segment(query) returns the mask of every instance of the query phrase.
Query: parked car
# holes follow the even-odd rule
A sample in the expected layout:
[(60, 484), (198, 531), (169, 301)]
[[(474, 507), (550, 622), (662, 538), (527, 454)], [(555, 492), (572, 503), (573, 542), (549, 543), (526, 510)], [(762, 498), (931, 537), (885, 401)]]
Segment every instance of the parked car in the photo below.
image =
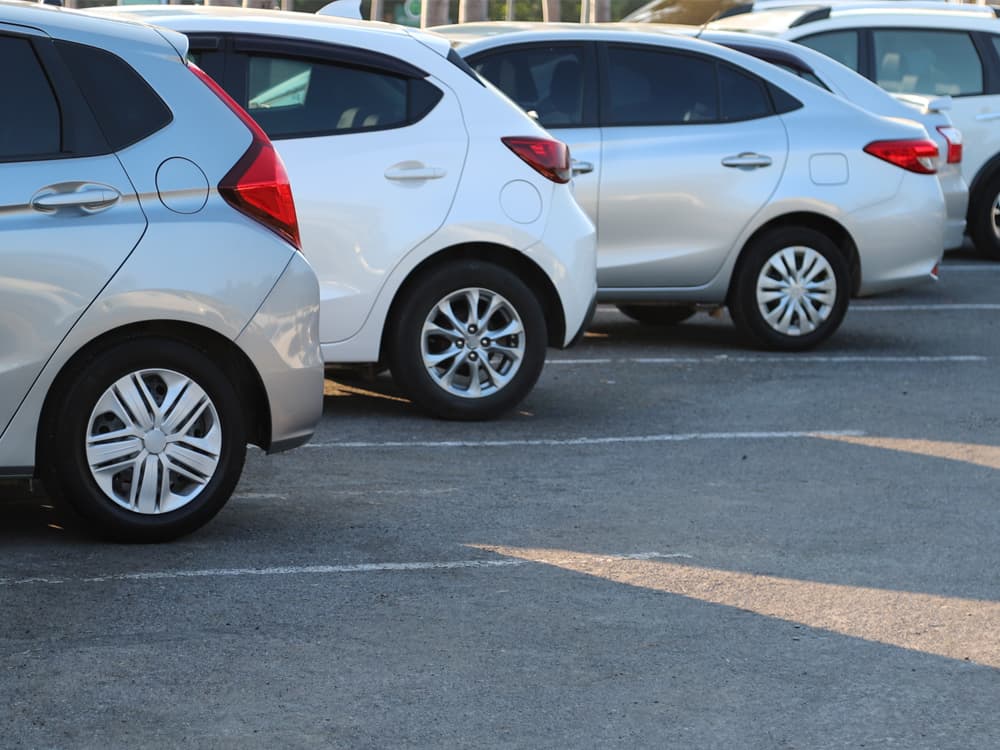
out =
[(1000, 51), (1000, 23), (990, 6), (909, 7), (909, 3), (858, 3), (764, 10), (730, 16), (708, 25), (710, 29), (747, 31), (795, 41), (832, 57), (892, 93), (952, 97), (953, 104), (949, 114), (964, 138), (962, 171), (970, 191), (967, 228), (980, 254), (1000, 260)]
[[(937, 175), (945, 198), (946, 214), (944, 245), (945, 250), (959, 248), (964, 242), (968, 204), (968, 186), (962, 174), (963, 140), (961, 131), (955, 127), (949, 115), (953, 103), (950, 96), (893, 95), (831, 58), (807, 47), (783, 40), (734, 32), (697, 30), (698, 38), (728, 47), (771, 63), (820, 86), (862, 108), (879, 115), (912, 119), (923, 125), (929, 136), (938, 145)], [(696, 34), (692, 27), (659, 25), (651, 27), (673, 33)]]
[[(795, 6), (803, 6), (803, 0), (757, 0), (751, 3), (744, 0), (651, 0), (625, 16), (622, 20), (626, 22), (681, 24), (698, 26), (722, 15), (740, 12), (745, 12), (751, 8), (756, 9)], [(962, 0), (924, 0), (925, 4), (939, 6), (947, 2), (958, 2)], [(833, 0), (837, 2), (848, 2), (851, 0)], [(899, 0), (886, 0), (893, 3)]]
[(544, 363), (546, 346), (567, 347), (581, 334), (593, 308), (595, 289), (595, 229), (571, 196), (569, 152), (515, 106), (484, 85), (442, 38), (392, 25), (294, 13), (175, 7), (127, 11), (189, 35), (191, 56), (245, 107), (275, 142), (288, 168), (299, 206), (304, 250), (318, 272), (322, 291), (320, 328), (324, 360), (329, 364), (386, 363), (399, 387), (427, 412), (449, 419), (492, 418), (518, 404), (534, 385)]
[(9, 72), (4, 88), (9, 101), (17, 102), (17, 116), (0, 117), (0, 476), (43, 479), (46, 491), (102, 536), (125, 541), (160, 541), (193, 531), (214, 516), (229, 498), (241, 474), (248, 441), (272, 452), (292, 448), (308, 440), (322, 414), (323, 371), (318, 346), (318, 283), (299, 250), (295, 208), (281, 162), (265, 134), (205, 76), (185, 63), (186, 39), (180, 35), (44, 6), (0, 0), (0, 67)]
[(628, 315), (647, 322), (672, 323), (688, 318), (698, 305), (727, 306), (735, 323), (756, 345), (796, 351), (821, 343), (839, 327), (852, 293), (872, 294), (934, 278), (943, 247), (944, 202), (935, 174), (937, 149), (919, 125), (866, 112), (811, 83), (750, 56), (699, 40), (626, 28), (540, 25), (523, 32), (523, 24), (439, 27), (480, 75), (487, 78), (573, 148), (577, 198), (598, 226), (598, 299), (616, 304)]

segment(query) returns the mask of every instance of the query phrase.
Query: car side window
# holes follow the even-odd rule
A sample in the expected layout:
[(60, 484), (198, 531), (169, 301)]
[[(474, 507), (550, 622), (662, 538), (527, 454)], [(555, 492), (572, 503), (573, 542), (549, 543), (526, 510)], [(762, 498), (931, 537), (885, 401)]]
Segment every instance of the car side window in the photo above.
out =
[(971, 36), (967, 32), (915, 29), (873, 30), (876, 84), (890, 92), (957, 96), (983, 93), (983, 66)]
[(124, 60), (105, 50), (90, 46), (57, 40), (55, 44), (90, 106), (101, 130), (113, 150), (120, 150), (150, 136), (170, 123), (173, 118), (171, 111), (149, 84)]
[(712, 59), (660, 50), (630, 47), (608, 46), (608, 83), (606, 100), (605, 124), (621, 126), (628, 125), (654, 125), (693, 124), (719, 121), (719, 115), (716, 64)]
[(858, 33), (854, 31), (833, 31), (802, 37), (794, 41), (815, 50), (835, 60), (857, 72), (860, 70)]
[(0, 161), (26, 161), (38, 157), (44, 158), (59, 155), (61, 148), (61, 130), (59, 106), (48, 78), (29, 41), (23, 38), (0, 36), (0, 70), (15, 71), (15, 75), (6, 76), (4, 87), (7, 101), (17, 103), (16, 111), (9, 112), (0, 118)]
[(719, 96), (721, 107), (721, 120), (725, 122), (742, 121), (764, 117), (770, 115), (772, 111), (771, 103), (765, 88), (760, 80), (735, 68), (720, 64), (718, 69), (719, 83)]
[(442, 97), (441, 91), (427, 81), (387, 72), (324, 61), (252, 53), (248, 58), (247, 75), (247, 109), (270, 137), (275, 139), (391, 129), (413, 124), (423, 118)]
[(479, 57), (473, 63), (473, 70), (492, 83), (525, 111), (534, 112), (540, 124), (546, 127), (570, 127), (584, 125), (584, 50), (581, 46), (537, 45), (490, 53)]

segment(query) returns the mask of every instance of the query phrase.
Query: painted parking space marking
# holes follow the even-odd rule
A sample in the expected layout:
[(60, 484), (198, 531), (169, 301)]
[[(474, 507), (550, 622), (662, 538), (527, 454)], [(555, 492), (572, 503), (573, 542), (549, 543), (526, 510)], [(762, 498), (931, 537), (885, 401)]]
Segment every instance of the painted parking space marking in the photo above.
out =
[(744, 364), (771, 363), (793, 364), (812, 363), (841, 364), (872, 363), (904, 363), (922, 364), (945, 363), (975, 363), (989, 361), (989, 357), (977, 355), (904, 356), (854, 355), (756, 355), (746, 356), (718, 355), (698, 357), (685, 356), (663, 357), (601, 358), (547, 359), (545, 364), (560, 365), (568, 364), (573, 365), (631, 363), (640, 364), (727, 364), (731, 363)]
[(968, 311), (991, 310), (1000, 310), (1000, 304), (994, 303), (938, 303), (934, 304), (851, 304), (848, 313), (859, 312), (901, 312), (924, 311)]
[[(447, 561), (415, 562), (389, 562), (346, 565), (309, 565), (248, 568), (181, 569), (122, 573), (113, 573), (91, 576), (67, 577), (36, 577), (0, 579), (0, 587), (39, 585), (85, 584), (115, 582), (135, 582), (176, 579), (225, 578), (263, 576), (291, 576), (403, 572), (518, 567), (528, 563), (523, 560), (507, 558), (503, 559), (478, 559)], [(674, 553), (642, 552), (610, 556), (616, 559), (645, 560), (680, 558), (692, 558), (690, 554)]]
[(863, 436), (865, 432), (854, 430), (814, 430), (810, 431), (740, 432), (681, 433), (627, 436), (595, 436), (591, 437), (461, 441), (353, 441), (308, 443), (302, 448), (325, 449), (398, 448), (514, 447), (527, 446), (575, 446), (641, 443), (742, 440), (771, 440), (816, 438), (822, 436)]

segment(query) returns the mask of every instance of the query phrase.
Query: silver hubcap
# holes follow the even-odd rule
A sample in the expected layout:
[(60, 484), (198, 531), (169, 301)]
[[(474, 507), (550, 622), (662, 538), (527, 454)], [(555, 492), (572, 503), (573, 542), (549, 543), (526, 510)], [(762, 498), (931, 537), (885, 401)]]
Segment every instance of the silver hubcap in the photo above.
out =
[(174, 371), (157, 369), (134, 372), (120, 379), (104, 392), (90, 416), (86, 439), (86, 457), (94, 480), (107, 497), (124, 509), (143, 514), (159, 514), (177, 510), (195, 499), (216, 473), (221, 456), (222, 434), (217, 409), (202, 388), (190, 378)]
[(525, 338), (523, 324), (515, 308), (501, 295), (483, 288), (466, 288), (451, 293), (442, 299), (432, 308), (423, 325), (421, 347), (424, 366), (436, 384), (452, 395), (468, 398), (478, 398), (491, 395), (506, 386), (515, 376), (522, 364), (525, 350)]
[(834, 271), (824, 256), (811, 248), (802, 246), (792, 246), (778, 251), (765, 263), (758, 277), (756, 289), (756, 297), (759, 310), (764, 320), (775, 330), (787, 336), (801, 336), (815, 331), (831, 314), (836, 300), (837, 286)]
[(991, 226), (996, 237), (1000, 241), (1000, 193), (993, 200), (991, 212), (991, 220), (992, 218)]

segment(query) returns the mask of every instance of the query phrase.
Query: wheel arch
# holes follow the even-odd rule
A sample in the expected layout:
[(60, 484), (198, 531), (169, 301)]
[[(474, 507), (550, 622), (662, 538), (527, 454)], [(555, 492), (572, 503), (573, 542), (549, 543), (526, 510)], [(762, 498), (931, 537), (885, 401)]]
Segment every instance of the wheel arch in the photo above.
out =
[(974, 208), (978, 206), (977, 193), (982, 187), (982, 186), (1000, 173), (1000, 152), (985, 162), (980, 168), (969, 184), (969, 199), (966, 216), (967, 220), (967, 227), (971, 219)]
[(554, 285), (540, 266), (523, 253), (504, 245), (485, 242), (475, 242), (454, 245), (440, 250), (424, 259), (410, 271), (396, 290), (386, 315), (380, 345), (380, 356), (384, 359), (387, 341), (391, 333), (399, 306), (409, 290), (421, 277), (446, 264), (462, 260), (475, 260), (492, 263), (515, 274), (526, 283), (540, 301), (545, 319), (549, 346), (560, 347), (565, 337), (566, 322), (561, 302)]
[(837, 221), (825, 215), (806, 211), (800, 211), (781, 215), (772, 219), (757, 229), (747, 240), (742, 247), (731, 275), (727, 292), (727, 305), (731, 299), (739, 273), (747, 255), (747, 250), (758, 238), (771, 231), (782, 228), (801, 227), (816, 231), (830, 238), (847, 259), (851, 277), (851, 296), (855, 296), (860, 288), (861, 276), (860, 256), (855, 242), (847, 229)]
[(53, 380), (46, 394), (40, 414), (35, 449), (36, 455), (35, 476), (38, 477), (38, 468), (44, 460), (47, 426), (56, 416), (53, 411), (68, 381), (84, 363), (97, 357), (103, 352), (129, 340), (154, 337), (171, 339), (199, 349), (215, 361), (221, 363), (227, 376), (236, 386), (240, 403), (243, 407), (248, 441), (266, 450), (269, 446), (271, 438), (270, 410), (267, 394), (256, 368), (247, 356), (233, 341), (210, 329), (192, 323), (169, 320), (152, 320), (129, 324), (110, 330), (91, 340), (66, 360)]

